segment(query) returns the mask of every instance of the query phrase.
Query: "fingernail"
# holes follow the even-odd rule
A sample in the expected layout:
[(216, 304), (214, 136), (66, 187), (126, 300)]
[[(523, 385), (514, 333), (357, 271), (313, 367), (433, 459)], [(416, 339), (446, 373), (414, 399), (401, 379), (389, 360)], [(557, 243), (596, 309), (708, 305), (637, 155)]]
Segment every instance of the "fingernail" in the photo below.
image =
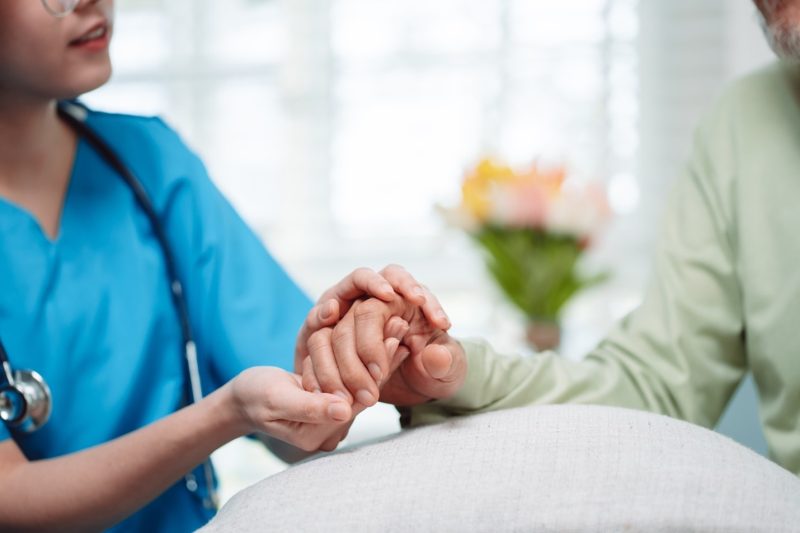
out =
[(425, 295), (423, 290), (421, 287), (417, 286), (412, 289), (412, 294), (416, 296), (419, 296), (424, 298)]
[(319, 315), (321, 320), (327, 320), (331, 317), (332, 313), (331, 305), (329, 304), (325, 304), (320, 310), (320, 311)]
[(436, 318), (442, 320), (447, 321), (449, 324), (449, 318), (446, 313), (442, 310), (440, 310), (435, 313)]
[(394, 290), (392, 286), (388, 283), (384, 283), (380, 284), (380, 290), (387, 293), (394, 293)]
[(348, 419), (350, 414), (350, 410), (347, 405), (338, 402), (330, 405), (329, 406), (327, 411), (330, 418), (340, 421), (344, 421)]
[(370, 406), (375, 403), (375, 399), (373, 395), (368, 391), (363, 389), (356, 392), (356, 400), (360, 403), (365, 406)]
[(378, 364), (373, 362), (368, 364), (368, 369), (371, 375), (376, 383), (380, 383), (383, 376), (380, 366)]

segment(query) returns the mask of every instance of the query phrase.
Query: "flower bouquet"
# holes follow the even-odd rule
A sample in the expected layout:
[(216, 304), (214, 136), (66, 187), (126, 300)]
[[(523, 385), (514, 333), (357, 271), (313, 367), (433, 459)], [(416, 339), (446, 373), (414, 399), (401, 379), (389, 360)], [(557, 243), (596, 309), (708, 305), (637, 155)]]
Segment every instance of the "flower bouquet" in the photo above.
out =
[(528, 168), (518, 171), (505, 164), (485, 158), (466, 174), (462, 187), (462, 203), (455, 208), (442, 210), (446, 218), (453, 224), (467, 231), (483, 250), (489, 271), (503, 293), (525, 316), (528, 322), (528, 341), (538, 350), (557, 348), (560, 341), (559, 315), (565, 304), (580, 290), (603, 281), (608, 274), (585, 276), (578, 271), (578, 263), (597, 231), (609, 217), (610, 211), (604, 191), (595, 185), (582, 185), (570, 182), (563, 167), (545, 169), (535, 163)]

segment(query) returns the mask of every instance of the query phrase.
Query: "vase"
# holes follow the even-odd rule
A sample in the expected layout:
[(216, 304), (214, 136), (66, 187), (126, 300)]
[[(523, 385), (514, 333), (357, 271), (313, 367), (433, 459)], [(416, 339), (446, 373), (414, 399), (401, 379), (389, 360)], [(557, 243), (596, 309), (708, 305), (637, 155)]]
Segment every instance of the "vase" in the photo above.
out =
[(526, 329), (526, 339), (531, 348), (537, 351), (555, 350), (559, 347), (561, 338), (561, 329), (559, 324), (555, 321), (539, 320), (533, 320), (528, 322)]

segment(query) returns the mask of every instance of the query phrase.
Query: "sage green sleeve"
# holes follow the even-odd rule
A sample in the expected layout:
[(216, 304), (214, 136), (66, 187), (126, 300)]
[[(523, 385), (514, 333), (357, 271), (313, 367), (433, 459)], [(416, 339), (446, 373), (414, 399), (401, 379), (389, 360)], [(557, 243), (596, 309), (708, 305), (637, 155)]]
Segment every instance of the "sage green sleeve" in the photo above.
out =
[(732, 146), (723, 108), (698, 130), (689, 164), (673, 190), (655, 262), (655, 271), (640, 307), (626, 318), (582, 361), (567, 360), (549, 352), (529, 357), (499, 355), (484, 341), (463, 341), (469, 367), (465, 386), (451, 399), (414, 407), (409, 414), (411, 425), (434, 423), (451, 416), (536, 404), (565, 403), (595, 403), (642, 409), (673, 416), (706, 426), (714, 426), (745, 372), (741, 292), (734, 261), (735, 217), (732, 198), (735, 185)]

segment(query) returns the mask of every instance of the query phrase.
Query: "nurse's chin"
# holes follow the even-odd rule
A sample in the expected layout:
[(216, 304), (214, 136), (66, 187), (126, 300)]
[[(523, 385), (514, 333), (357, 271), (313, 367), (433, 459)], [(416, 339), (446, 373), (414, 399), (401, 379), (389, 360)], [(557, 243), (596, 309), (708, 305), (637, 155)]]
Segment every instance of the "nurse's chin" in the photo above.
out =
[(69, 78), (61, 81), (60, 86), (55, 92), (54, 99), (63, 100), (74, 99), (84, 94), (99, 88), (108, 82), (112, 73), (112, 68), (109, 60), (107, 63), (82, 67), (79, 73), (72, 73)]

